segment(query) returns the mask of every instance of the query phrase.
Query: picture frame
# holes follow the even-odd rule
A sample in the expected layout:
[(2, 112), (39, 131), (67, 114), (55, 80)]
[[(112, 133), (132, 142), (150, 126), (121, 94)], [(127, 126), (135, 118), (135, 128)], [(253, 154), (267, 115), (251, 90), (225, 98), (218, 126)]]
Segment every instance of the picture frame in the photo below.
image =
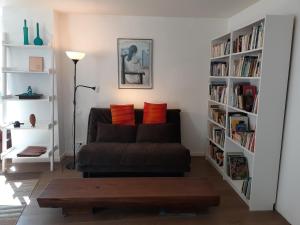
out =
[(152, 60), (153, 50), (153, 39), (121, 38), (117, 38), (118, 60), (118, 89), (152, 89), (153, 87)]

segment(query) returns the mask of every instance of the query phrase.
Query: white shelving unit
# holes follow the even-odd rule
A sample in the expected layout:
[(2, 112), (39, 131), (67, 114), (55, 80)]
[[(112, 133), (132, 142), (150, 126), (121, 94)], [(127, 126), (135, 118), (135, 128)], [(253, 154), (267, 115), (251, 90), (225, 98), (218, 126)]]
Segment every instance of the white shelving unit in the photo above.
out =
[[(212, 120), (212, 118), (208, 117), (208, 125), (218, 126), (225, 131), (225, 138), (224, 147), (213, 142), (211, 138), (207, 139), (224, 152), (224, 161), (223, 166), (219, 166), (211, 157), (208, 152), (207, 159), (217, 170), (244, 201), (248, 205), (250, 210), (273, 210), (276, 199), (279, 167), (280, 163), (281, 146), (285, 108), (286, 95), (288, 82), (290, 53), (291, 49), (293, 26), (293, 16), (277, 15), (268, 15), (260, 20), (234, 31), (213, 40), (212, 45), (224, 42), (230, 38), (231, 47), (229, 55), (211, 58), (211, 62), (228, 62), (229, 70), (228, 76), (209, 76), (209, 83), (214, 82), (226, 82), (227, 90), (227, 101), (225, 104), (208, 99), (208, 105), (217, 105), (223, 109), (226, 114), (226, 125), (225, 127)], [(255, 135), (256, 143), (254, 152), (250, 151), (232, 139), (229, 134), (229, 112), (241, 112), (248, 115), (250, 126), (255, 129)], [(241, 192), (243, 180), (232, 180), (227, 173), (226, 156), (226, 152), (243, 152), (248, 161), (249, 174), (252, 179), (251, 187), (250, 200)], [(237, 108), (232, 105), (233, 87), (235, 83), (248, 82), (256, 86), (259, 94), (257, 113), (250, 112)], [(241, 52), (233, 53), (233, 39), (250, 31), (255, 24), (264, 23), (264, 28), (263, 47)], [(261, 72), (260, 77), (235, 77), (233, 73), (233, 61), (241, 57), (261, 54)]]
[[(51, 45), (36, 46), (34, 45), (25, 45), (6, 43), (6, 40), (3, 40), (2, 47), (3, 65), (1, 78), (2, 84), (1, 97), (0, 102), (2, 110), (1, 127), (3, 138), (4, 141), (6, 136), (8, 129), (12, 134), (12, 148), (7, 148), (7, 142), (3, 141), (1, 155), (3, 172), (7, 170), (5, 162), (9, 159), (27, 162), (41, 162), (48, 161), (50, 165), (50, 170), (53, 171), (54, 159), (54, 153), (59, 148), (55, 144), (54, 138), (55, 136), (55, 127), (58, 123), (54, 119), (54, 107), (55, 93), (54, 84), (55, 80), (54, 65), (54, 51)], [(29, 145), (46, 146), (47, 152), (38, 157), (18, 157), (17, 154), (21, 152)], [(41, 72), (31, 72), (28, 70), (29, 56), (43, 56), (45, 70)], [(41, 99), (19, 99), (16, 95), (27, 91), (27, 86), (32, 84), (33, 91), (44, 94)], [(32, 128), (29, 122), (29, 116), (32, 112), (37, 117), (36, 126)], [(14, 128), (11, 122), (18, 121), (25, 123), (19, 128)]]

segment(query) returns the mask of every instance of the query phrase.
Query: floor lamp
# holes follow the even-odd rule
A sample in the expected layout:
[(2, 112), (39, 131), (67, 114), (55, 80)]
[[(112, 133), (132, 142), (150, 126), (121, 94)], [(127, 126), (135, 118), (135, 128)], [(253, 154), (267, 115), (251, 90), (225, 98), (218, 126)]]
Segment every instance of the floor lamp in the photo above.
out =
[(76, 151), (75, 147), (76, 127), (76, 93), (78, 88), (81, 87), (91, 89), (95, 91), (96, 87), (94, 87), (83, 85), (77, 85), (76, 81), (76, 77), (77, 73), (76, 68), (78, 61), (79, 61), (85, 57), (85, 53), (79, 52), (70, 51), (66, 51), (66, 55), (74, 62), (75, 69), (74, 67), (74, 80), (73, 103), (73, 162), (70, 163), (66, 165), (66, 168), (69, 169), (75, 169), (76, 167)]

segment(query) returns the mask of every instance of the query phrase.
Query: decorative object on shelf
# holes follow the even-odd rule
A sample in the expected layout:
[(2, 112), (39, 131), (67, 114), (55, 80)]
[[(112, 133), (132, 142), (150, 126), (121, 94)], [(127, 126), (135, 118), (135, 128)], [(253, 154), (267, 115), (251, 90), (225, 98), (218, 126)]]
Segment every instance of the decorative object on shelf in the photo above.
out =
[(44, 59), (43, 57), (29, 56), (29, 71), (32, 72), (43, 72), (44, 70)]
[(36, 26), (37, 32), (37, 36), (34, 40), (34, 45), (39, 45), (39, 46), (43, 45), (43, 41), (40, 37), (39, 32), (39, 23), (37, 23)]
[(119, 38), (117, 42), (118, 46), (118, 85), (119, 89), (127, 88), (148, 89), (152, 89), (152, 45), (153, 39), (129, 39)]
[(28, 31), (27, 22), (25, 18), (24, 20), (23, 35), (23, 41), (24, 45), (29, 45), (29, 40)]
[(36, 118), (34, 114), (31, 114), (29, 118), (30, 123), (32, 127), (35, 127), (36, 123)]
[(15, 95), (19, 97), (19, 99), (38, 99), (42, 98), (43, 94), (41, 94), (33, 93), (31, 86), (28, 86), (27, 91), (26, 93), (21, 93), (23, 94)]
[(25, 124), (18, 121), (15, 121), (13, 124), (14, 128), (20, 128), (21, 125), (23, 125)]
[(77, 85), (76, 81), (77, 69), (76, 71), (77, 67), (76, 68), (78, 61), (79, 61), (85, 57), (85, 53), (81, 52), (69, 51), (64, 52), (66, 53), (67, 57), (71, 59), (74, 63), (74, 74), (73, 99), (73, 162), (69, 164), (66, 165), (66, 168), (69, 169), (75, 169), (76, 167), (76, 151), (75, 147), (76, 129), (76, 93), (78, 88), (81, 87), (82, 87), (94, 90), (95, 92), (96, 88), (95, 86)]

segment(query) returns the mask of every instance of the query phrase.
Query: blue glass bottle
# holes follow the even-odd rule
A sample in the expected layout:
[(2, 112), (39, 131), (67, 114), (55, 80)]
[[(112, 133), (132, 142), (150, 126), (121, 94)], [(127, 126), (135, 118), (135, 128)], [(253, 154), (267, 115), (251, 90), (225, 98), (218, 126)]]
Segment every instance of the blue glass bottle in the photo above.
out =
[(27, 22), (25, 18), (24, 22), (23, 33), (23, 41), (24, 45), (29, 45), (29, 41), (28, 32)]

